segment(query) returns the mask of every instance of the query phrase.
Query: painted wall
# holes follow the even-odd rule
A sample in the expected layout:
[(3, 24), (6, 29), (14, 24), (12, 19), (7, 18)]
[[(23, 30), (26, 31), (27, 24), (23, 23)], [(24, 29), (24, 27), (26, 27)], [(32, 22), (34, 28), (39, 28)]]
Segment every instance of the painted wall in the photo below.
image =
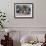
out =
[[(8, 27), (14, 27), (9, 29), (15, 29), (17, 31), (30, 31), (28, 32), (33, 31), (46, 31), (46, 7), (45, 3), (46, 5), (46, 0), (0, 0), (0, 10), (1, 10), (6, 13), (7, 19), (5, 23), (5, 26)], [(34, 18), (29, 18), (31, 19), (27, 18), (29, 19), (18, 19), (14, 18), (14, 3), (20, 3), (18, 2), (23, 3), (33, 3), (33, 14)], [(16, 28), (17, 27), (19, 28)]]
[[(46, 0), (0, 0), (0, 10), (2, 10), (3, 12), (6, 12), (7, 19), (5, 23), (5, 25), (6, 27), (11, 27), (7, 29), (11, 29), (15, 31), (20, 31), (20, 37), (23, 36), (24, 34), (27, 34), (29, 32), (30, 33), (31, 31), (38, 31), (39, 32), (39, 31), (46, 31), (46, 5), (45, 4), (46, 4)], [(23, 19), (16, 19), (16, 18), (14, 18), (14, 3), (18, 3), (21, 2), (21, 3), (33, 3), (33, 16), (34, 16), (34, 18), (30, 18), (30, 19), (29, 18), (28, 19), (25, 19), (23, 18)], [(19, 45), (21, 45), (17, 43), (16, 45), (18, 46)], [(19, 38), (17, 37), (18, 35), (16, 34), (16, 37)], [(13, 28), (11, 28), (12, 26)], [(44, 32), (45, 34), (46, 32)], [(23, 31), (25, 31), (23, 32)], [(17, 39), (18, 40), (18, 39)], [(18, 44), (18, 45), (17, 44)]]
[[(46, 27), (46, 7), (45, 3), (46, 5), (46, 0), (24, 0), (26, 1), (22, 0), (0, 0), (0, 10), (4, 11), (5, 13), (6, 11), (7, 20), (10, 22), (4, 22), (6, 23), (5, 26), (8, 27)], [(27, 18), (29, 19), (23, 19), (25, 18), (21, 19), (18, 19), (14, 18), (14, 3), (19, 3), (17, 2), (26, 3), (33, 3), (33, 14), (34, 18), (29, 18), (31, 19)]]
[[(45, 7), (46, 0), (42, 1), (44, 0), (40, 1), (42, 0), (24, 0), (26, 1), (22, 0), (8, 0), (8, 2), (6, 0), (5, 4), (7, 6), (6, 9), (7, 14), (6, 14), (8, 18), (9, 21), (10, 22), (5, 25), (8, 27), (46, 27), (46, 20), (45, 22), (46, 18), (46, 5)], [(14, 3), (19, 3), (17, 2), (21, 2), (24, 3), (22, 2), (28, 3), (32, 2), (34, 4), (33, 7), (33, 14), (34, 18), (26, 19), (18, 19), (14, 18)], [(7, 5), (6, 3), (7, 2)]]

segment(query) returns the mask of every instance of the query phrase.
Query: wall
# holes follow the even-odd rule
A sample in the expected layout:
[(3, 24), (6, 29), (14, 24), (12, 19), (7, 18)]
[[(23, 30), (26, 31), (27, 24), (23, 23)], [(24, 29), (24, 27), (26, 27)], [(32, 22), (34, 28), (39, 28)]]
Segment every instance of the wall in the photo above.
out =
[[(45, 22), (46, 18), (46, 8), (45, 3), (46, 5), (46, 0), (24, 0), (26, 1), (22, 0), (6, 0), (8, 1), (4, 0), (0, 0), (0, 9), (5, 12), (6, 12), (7, 18), (9, 20), (9, 24), (8, 22), (4, 25), (7, 27), (46, 27), (46, 20)], [(24, 19), (18, 19), (14, 18), (14, 3), (19, 3), (17, 2), (21, 2), (24, 3), (22, 2), (27, 3), (33, 3), (33, 14), (34, 18), (31, 18), (29, 19), (30, 18), (26, 19), (22, 18)]]
[[(46, 0), (42, 1), (44, 0), (40, 1), (42, 0), (24, 0), (26, 1), (22, 0), (8, 0), (8, 2), (6, 1), (5, 4), (7, 5), (6, 10), (8, 19), (9, 19), (9, 23), (6, 24), (7, 27), (46, 27), (46, 20), (45, 22), (46, 18), (46, 9), (45, 11), (46, 7), (45, 4)], [(18, 19), (14, 18), (14, 3), (18, 3), (19, 2), (23, 2), (27, 3), (28, 1), (28, 3), (33, 2), (34, 6), (33, 4), (33, 14), (34, 18), (26, 19)], [(6, 3), (7, 2), (7, 4)]]
[[(23, 36), (24, 34), (27, 34), (29, 32), (30, 35), (31, 31), (38, 31), (39, 32), (39, 31), (46, 31), (46, 5), (45, 4), (46, 4), (46, 0), (0, 0), (0, 10), (2, 10), (3, 12), (6, 12), (7, 19), (5, 23), (5, 27), (8, 27), (8, 29), (13, 29), (14, 31), (20, 31), (20, 37)], [(23, 18), (23, 19), (17, 19), (17, 18), (14, 18), (14, 3), (17, 3), (20, 2), (23, 3), (24, 2), (24, 3), (33, 3), (33, 16), (34, 18), (30, 18), (30, 19), (29, 18), (28, 19), (25, 19)], [(18, 44), (18, 43), (16, 44), (17, 46), (21, 44)], [(19, 36), (16, 34), (16, 36)], [(46, 32), (43, 32), (46, 33)], [(7, 22), (7, 21), (9, 21)], [(8, 22), (10, 22), (8, 23)], [(37, 32), (36, 32), (37, 33)], [(17, 38), (18, 38), (18, 37)], [(18, 39), (17, 39), (18, 40)]]

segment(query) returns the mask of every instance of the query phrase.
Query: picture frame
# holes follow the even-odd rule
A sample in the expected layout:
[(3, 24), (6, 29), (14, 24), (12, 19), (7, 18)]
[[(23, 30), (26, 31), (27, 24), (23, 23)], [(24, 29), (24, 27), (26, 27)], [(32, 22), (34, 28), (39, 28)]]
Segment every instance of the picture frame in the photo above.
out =
[(14, 3), (14, 18), (32, 18), (33, 16), (33, 4), (31, 3)]

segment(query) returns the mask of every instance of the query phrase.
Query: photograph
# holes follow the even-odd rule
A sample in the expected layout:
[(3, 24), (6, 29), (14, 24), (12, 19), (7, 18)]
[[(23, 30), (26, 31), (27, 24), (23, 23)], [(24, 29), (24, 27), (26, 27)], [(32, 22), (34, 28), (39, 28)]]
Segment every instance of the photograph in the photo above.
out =
[(14, 6), (14, 17), (32, 17), (32, 3), (15, 3)]

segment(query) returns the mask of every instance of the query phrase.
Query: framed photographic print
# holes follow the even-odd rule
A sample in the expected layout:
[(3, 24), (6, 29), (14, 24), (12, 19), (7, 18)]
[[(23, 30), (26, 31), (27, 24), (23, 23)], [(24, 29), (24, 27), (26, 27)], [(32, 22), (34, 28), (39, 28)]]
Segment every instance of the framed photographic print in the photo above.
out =
[(32, 8), (32, 3), (14, 3), (14, 17), (27, 17), (25, 18), (30, 17), (32, 17), (32, 10), (33, 6)]

